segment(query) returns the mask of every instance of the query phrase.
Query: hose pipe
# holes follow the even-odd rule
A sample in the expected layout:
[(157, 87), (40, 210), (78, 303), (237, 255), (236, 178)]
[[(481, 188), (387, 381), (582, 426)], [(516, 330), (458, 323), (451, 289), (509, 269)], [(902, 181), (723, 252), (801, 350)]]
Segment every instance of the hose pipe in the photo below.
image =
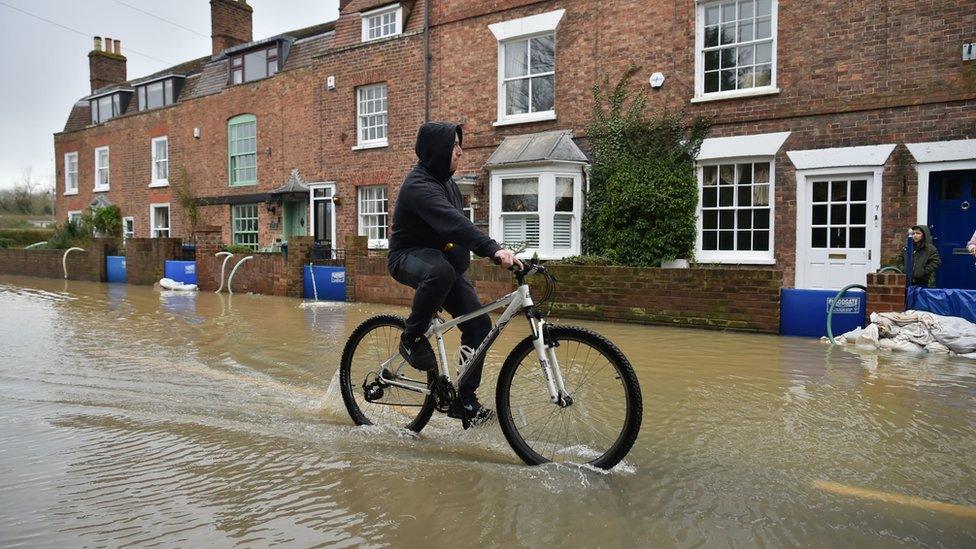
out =
[(237, 263), (232, 270), (228, 278), (228, 293), (233, 295), (232, 285), (232, 281), (239, 267), (244, 263), (253, 258), (253, 256), (247, 256)]
[(856, 284), (849, 284), (840, 290), (833, 300), (831, 302), (828, 312), (826, 324), (828, 341), (833, 345), (837, 344), (833, 336), (832, 327), (832, 316), (837, 302), (848, 290), (856, 288), (862, 290), (866, 293), (867, 289), (864, 285)]
[(219, 257), (224, 256), (224, 260), (222, 264), (220, 278), (220, 284), (218, 290), (214, 293), (219, 293), (223, 290), (225, 268), (228, 261), (234, 254), (226, 251), (216, 252), (215, 257)]
[(67, 279), (68, 277), (67, 266), (66, 262), (68, 254), (73, 251), (78, 251), (85, 252), (84, 248), (76, 247), (71, 247), (64, 252), (62, 263), (63, 264), (64, 278)]

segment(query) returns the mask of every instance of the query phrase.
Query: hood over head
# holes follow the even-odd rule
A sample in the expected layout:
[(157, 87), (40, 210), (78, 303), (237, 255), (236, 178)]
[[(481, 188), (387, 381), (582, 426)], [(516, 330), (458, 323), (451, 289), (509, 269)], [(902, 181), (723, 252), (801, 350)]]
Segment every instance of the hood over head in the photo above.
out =
[(923, 245), (932, 242), (930, 229), (928, 225), (923, 224), (918, 226), (923, 234), (923, 239), (920, 245)]
[(455, 138), (460, 142), (463, 138), (461, 126), (457, 124), (444, 122), (429, 122), (422, 125), (418, 132), (415, 149), (420, 165), (426, 168), (438, 181), (445, 182), (450, 178), (453, 173), (450, 168)]

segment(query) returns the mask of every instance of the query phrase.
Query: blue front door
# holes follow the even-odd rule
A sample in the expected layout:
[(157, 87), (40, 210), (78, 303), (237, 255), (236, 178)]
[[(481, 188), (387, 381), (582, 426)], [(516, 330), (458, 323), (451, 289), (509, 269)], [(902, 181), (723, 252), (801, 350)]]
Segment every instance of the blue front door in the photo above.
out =
[(943, 262), (936, 276), (936, 286), (943, 288), (953, 288), (976, 289), (976, 260), (966, 249), (967, 243), (976, 229), (976, 170), (955, 170), (930, 173), (929, 208), (928, 217), (934, 243)]

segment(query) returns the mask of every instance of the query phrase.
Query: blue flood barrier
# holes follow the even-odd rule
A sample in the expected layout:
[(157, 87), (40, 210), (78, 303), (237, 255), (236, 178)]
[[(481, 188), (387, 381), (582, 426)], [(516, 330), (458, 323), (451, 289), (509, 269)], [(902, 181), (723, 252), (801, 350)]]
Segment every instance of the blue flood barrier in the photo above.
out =
[[(346, 271), (345, 267), (322, 266), (305, 266), (303, 270), (303, 297), (308, 298), (314, 298), (316, 289), (318, 300), (341, 301), (346, 301), (346, 282), (345, 275)], [(313, 289), (311, 273), (314, 272), (315, 288)]]
[(976, 290), (931, 288), (912, 286), (907, 289), (906, 310), (914, 310), (925, 311), (944, 316), (960, 317), (976, 324)]
[[(830, 305), (839, 290), (804, 289), (782, 288), (781, 294), (780, 335), (822, 337), (827, 335), (826, 322)], [(834, 310), (831, 327), (835, 337), (861, 326), (865, 326), (865, 310), (866, 294), (860, 291), (850, 290), (841, 297)]]
[(196, 265), (195, 261), (186, 261), (166, 260), (164, 267), (164, 277), (169, 278), (175, 281), (185, 284), (197, 284)]
[(112, 283), (127, 283), (126, 260), (126, 256), (106, 256), (106, 274), (107, 282)]

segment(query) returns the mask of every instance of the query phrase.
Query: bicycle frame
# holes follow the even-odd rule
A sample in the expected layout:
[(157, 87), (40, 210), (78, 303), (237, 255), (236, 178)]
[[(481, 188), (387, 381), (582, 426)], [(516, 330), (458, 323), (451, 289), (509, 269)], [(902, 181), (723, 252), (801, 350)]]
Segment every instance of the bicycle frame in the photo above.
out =
[[(436, 315), (424, 336), (429, 337), (433, 335), (436, 339), (439, 358), (439, 375), (444, 376), (457, 388), (469, 375), (471, 365), (485, 355), (487, 351), (509, 322), (520, 310), (526, 309), (534, 340), (533, 342), (547, 386), (551, 401), (563, 405), (567, 400), (568, 395), (553, 347), (550, 342), (545, 342), (546, 320), (540, 315), (532, 314), (534, 304), (530, 295), (528, 285), (523, 284), (511, 293), (472, 312), (446, 321)], [(454, 379), (449, 364), (443, 335), (458, 324), (504, 307), (505, 309), (484, 340), (467, 361), (459, 366), (460, 372), (458, 378)], [(384, 379), (386, 384), (429, 395), (431, 390), (417, 382), (407, 383)], [(382, 364), (382, 369), (388, 369), (400, 355), (395, 355)], [(398, 376), (405, 364), (403, 361), (394, 373)]]

